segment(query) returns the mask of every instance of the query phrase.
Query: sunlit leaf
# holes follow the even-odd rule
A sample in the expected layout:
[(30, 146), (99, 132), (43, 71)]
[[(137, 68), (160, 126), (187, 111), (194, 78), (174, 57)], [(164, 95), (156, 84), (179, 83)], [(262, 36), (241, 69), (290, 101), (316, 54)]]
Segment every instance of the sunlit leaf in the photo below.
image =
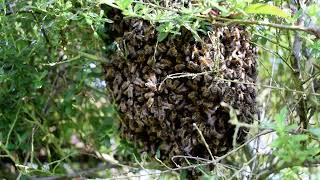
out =
[(244, 11), (248, 14), (260, 14), (271, 15), (278, 16), (284, 18), (289, 18), (290, 16), (290, 15), (278, 7), (271, 5), (266, 4), (262, 4), (258, 3), (259, 4), (252, 4), (247, 7), (246, 7)]

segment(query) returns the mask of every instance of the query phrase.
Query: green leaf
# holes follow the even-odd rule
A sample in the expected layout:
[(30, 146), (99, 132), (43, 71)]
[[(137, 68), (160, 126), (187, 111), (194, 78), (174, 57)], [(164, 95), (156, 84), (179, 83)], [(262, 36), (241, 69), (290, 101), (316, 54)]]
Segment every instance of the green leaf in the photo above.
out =
[(257, 3), (258, 4), (253, 4), (248, 6), (244, 11), (248, 14), (260, 14), (271, 15), (278, 16), (284, 18), (289, 18), (290, 16), (290, 15), (278, 7), (272, 5)]
[(196, 30), (196, 28), (193, 28), (197, 26), (195, 25), (191, 26), (189, 23), (184, 23), (183, 26), (190, 31), (193, 35), (193, 37), (197, 40), (195, 41), (202, 42), (202, 40), (198, 34)]
[(161, 42), (167, 37), (169, 33), (167, 32), (159, 32), (157, 37), (157, 41), (160, 42)]
[[(295, 135), (291, 137), (291, 141), (294, 142), (301, 143), (299, 142), (304, 141), (308, 139), (308, 136), (303, 134), (298, 134), (300, 135)], [(295, 144), (293, 145), (297, 145), (297, 146), (301, 144)]]
[(180, 171), (180, 179), (182, 180), (186, 180), (188, 175), (188, 174), (187, 170), (184, 170)]
[(310, 128), (309, 131), (310, 133), (318, 137), (319, 139), (320, 137), (320, 128)]
[(160, 149), (157, 149), (156, 154), (156, 156), (159, 160), (161, 158), (161, 154)]
[(275, 118), (277, 122), (284, 122), (287, 115), (288, 110), (286, 108), (282, 108), (284, 109), (281, 109), (279, 114), (277, 114)]
[(311, 4), (313, 5), (309, 5), (307, 8), (307, 11), (310, 16), (317, 16), (319, 13), (319, 9), (317, 4)]
[(132, 6), (131, 5), (133, 1), (134, 0), (120, 0), (115, 2), (117, 3), (117, 4), (121, 10), (127, 9), (130, 7), (128, 6)]

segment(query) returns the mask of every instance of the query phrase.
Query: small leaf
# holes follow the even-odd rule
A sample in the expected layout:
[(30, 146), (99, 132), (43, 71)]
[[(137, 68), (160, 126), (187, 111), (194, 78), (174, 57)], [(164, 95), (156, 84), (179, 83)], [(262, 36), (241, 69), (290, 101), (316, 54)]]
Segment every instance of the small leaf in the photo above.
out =
[(161, 42), (167, 37), (169, 33), (167, 32), (159, 32), (158, 34), (157, 41), (160, 42)]
[(133, 1), (134, 0), (119, 0), (121, 1), (116, 1), (117, 5), (119, 6), (121, 10), (127, 9), (130, 7), (128, 6), (132, 6), (131, 5)]
[(278, 16), (284, 18), (288, 18), (290, 17), (289, 14), (284, 11), (278, 7), (272, 5), (257, 3), (258, 4), (253, 4), (248, 6), (244, 11), (248, 14), (260, 14), (271, 15)]
[(161, 154), (160, 149), (157, 149), (156, 154), (156, 156), (159, 160), (161, 158)]
[(192, 33), (194, 38), (197, 40), (195, 41), (202, 42), (202, 40), (195, 29), (192, 28), (189, 23), (185, 23), (182, 25)]

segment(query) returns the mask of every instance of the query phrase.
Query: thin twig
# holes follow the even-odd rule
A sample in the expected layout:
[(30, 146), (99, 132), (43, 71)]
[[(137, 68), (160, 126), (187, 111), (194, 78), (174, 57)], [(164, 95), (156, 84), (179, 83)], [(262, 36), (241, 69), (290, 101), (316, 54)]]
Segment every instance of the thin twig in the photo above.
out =
[[(293, 72), (293, 77), (295, 78), (296, 84), (296, 88), (300, 91), (305, 91), (305, 89), (303, 85), (304, 80), (302, 78), (301, 66), (302, 62), (302, 39), (299, 33), (297, 31), (294, 36), (294, 40), (292, 50), (293, 48), (292, 55), (292, 66), (295, 70), (294, 74)], [(307, 110), (307, 102), (305, 98), (303, 98), (299, 101), (298, 106), (298, 113), (300, 121), (300, 128), (303, 129), (307, 129), (308, 125)], [(303, 19), (304, 14), (303, 9), (298, 9), (301, 10), (303, 15), (299, 18), (298, 17), (297, 23), (298, 25), (303, 24), (304, 24), (304, 17)]]
[(163, 162), (159, 159), (158, 160), (157, 156), (154, 157), (156, 160), (157, 161), (162, 165), (168, 169), (172, 170), (170, 169), (173, 169), (169, 167)]
[[(308, 95), (320, 96), (320, 94), (319, 93), (309, 92), (309, 93), (304, 91), (298, 90), (282, 87), (278, 87), (267, 85), (260, 84), (256, 83), (247, 82), (235, 80), (226, 79), (215, 77), (216, 80), (220, 80), (222, 81), (236, 83), (248, 85), (252, 85), (254, 86), (268, 88), (278, 90), (286, 91), (300, 94), (305, 95), (310, 94)], [(188, 77), (195, 78), (200, 75), (207, 75), (211, 73), (213, 73), (213, 71), (205, 71), (207, 72), (195, 73), (179, 73), (171, 74), (165, 77), (163, 81), (160, 84), (158, 88), (159, 89), (161, 89), (164, 83), (167, 79), (172, 79), (183, 78)]]
[[(28, 162), (28, 160), (30, 156), (30, 154), (32, 153), (28, 152), (25, 158), (23, 165), (26, 166)], [(21, 171), (20, 171), (16, 179), (16, 180), (20, 180), (21, 176), (23, 175)]]
[(257, 155), (255, 155), (255, 156), (251, 158), (248, 162), (244, 163), (245, 164), (228, 179), (231, 180), (237, 176), (240, 172), (244, 170), (244, 168), (252, 162), (253, 162), (253, 159), (254, 161), (257, 157)]
[(58, 176), (44, 177), (36, 178), (38, 177), (31, 177), (31, 180), (57, 180), (61, 179), (61, 180), (65, 179), (69, 179), (79, 177), (88, 175), (96, 173), (100, 171), (104, 171), (104, 170), (112, 168), (116, 168), (117, 166), (110, 164), (106, 164), (104, 165), (100, 165), (97, 167), (80, 171), (78, 172), (71, 173), (67, 175)]
[(7, 137), (5, 145), (7, 148), (8, 146), (11, 134), (16, 123), (19, 117), (20, 112), (21, 108), (20, 103), (19, 104), (19, 108), (17, 112), (14, 120), (7, 135)]
[[(148, 173), (141, 175), (130, 175), (130, 177), (138, 177), (154, 175), (160, 175), (162, 174), (180, 170), (191, 169), (212, 164), (216, 164), (227, 157), (236, 152), (243, 147), (248, 144), (252, 141), (256, 139), (257, 137), (271, 133), (274, 130), (267, 130), (265, 131), (264, 131), (259, 134), (258, 134), (247, 141), (241, 145), (236, 148), (235, 148), (224, 155), (216, 158), (215, 160), (212, 160), (204, 163), (192, 165), (182, 167), (174, 168), (172, 169), (159, 172)], [(119, 177), (107, 178), (107, 180), (122, 179), (128, 179), (129, 176), (117, 176)]]
[(202, 133), (196, 124), (196, 123), (191, 124), (194, 126), (192, 127), (195, 127), (201, 138), (201, 139), (203, 142), (206, 148), (210, 155), (212, 160), (214, 160), (214, 157), (209, 147), (209, 146), (206, 141)]
[(246, 20), (236, 19), (232, 19), (220, 17), (211, 17), (213, 21), (214, 20), (226, 21), (228, 25), (233, 24), (252, 25), (258, 25), (271, 27), (286, 30), (301, 31), (314, 35), (318, 38), (320, 38), (320, 28), (318, 27), (308, 27), (293, 25), (292, 26), (290, 25), (277, 24), (265, 22), (256, 21)]
[(198, 157), (188, 156), (180, 155), (176, 155), (171, 158), (173, 160), (177, 158), (178, 158), (193, 159), (198, 161), (209, 162), (210, 160), (204, 158)]

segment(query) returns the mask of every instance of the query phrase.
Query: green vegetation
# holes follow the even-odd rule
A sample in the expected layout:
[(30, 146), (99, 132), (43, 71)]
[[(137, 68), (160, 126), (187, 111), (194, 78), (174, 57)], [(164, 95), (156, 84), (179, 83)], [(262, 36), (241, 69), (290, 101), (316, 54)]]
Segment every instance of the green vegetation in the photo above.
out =
[[(60, 178), (76, 177), (84, 173), (90, 178), (127, 177), (134, 174), (138, 176), (148, 173), (156, 177), (160, 174), (163, 179), (173, 177), (184, 179), (186, 166), (171, 170), (144, 154), (139, 154), (129, 143), (119, 138), (117, 132), (117, 116), (110, 93), (104, 82), (104, 73), (101, 64), (107, 60), (105, 55), (113, 44), (104, 44), (111, 34), (106, 34), (104, 24), (112, 23), (105, 14), (110, 7), (119, 9), (127, 18), (138, 17), (149, 21), (156, 27), (158, 34), (158, 41), (165, 41), (169, 34), (180, 35), (180, 27), (184, 27), (193, 33), (195, 39), (201, 42), (200, 33), (206, 33), (207, 24), (221, 25), (239, 24), (247, 26), (252, 35), (252, 41), (259, 49), (259, 80), (257, 84), (259, 113), (254, 124), (239, 124), (234, 117), (231, 121), (237, 125), (250, 127), (250, 136), (245, 144), (237, 147), (225, 156), (206, 161), (204, 165), (215, 164), (216, 168), (211, 172), (202, 172), (205, 178), (223, 179), (248, 177), (254, 179), (278, 178), (287, 179), (302, 179), (306, 177), (319, 177), (320, 149), (320, 14), (319, 4), (312, 1), (296, 4), (289, 1), (279, 1), (231, 0), (227, 2), (199, 0), (197, 4), (188, 8), (179, 6), (163, 8), (155, 2), (142, 3), (130, 0), (101, 1), (91, 0), (40, 0), (28, 1), (0, 0), (0, 177), (8, 179), (46, 176)], [(201, 171), (201, 164), (190, 164), (190, 168), (198, 167)], [(148, 171), (148, 169), (158, 169), (158, 171)]]

